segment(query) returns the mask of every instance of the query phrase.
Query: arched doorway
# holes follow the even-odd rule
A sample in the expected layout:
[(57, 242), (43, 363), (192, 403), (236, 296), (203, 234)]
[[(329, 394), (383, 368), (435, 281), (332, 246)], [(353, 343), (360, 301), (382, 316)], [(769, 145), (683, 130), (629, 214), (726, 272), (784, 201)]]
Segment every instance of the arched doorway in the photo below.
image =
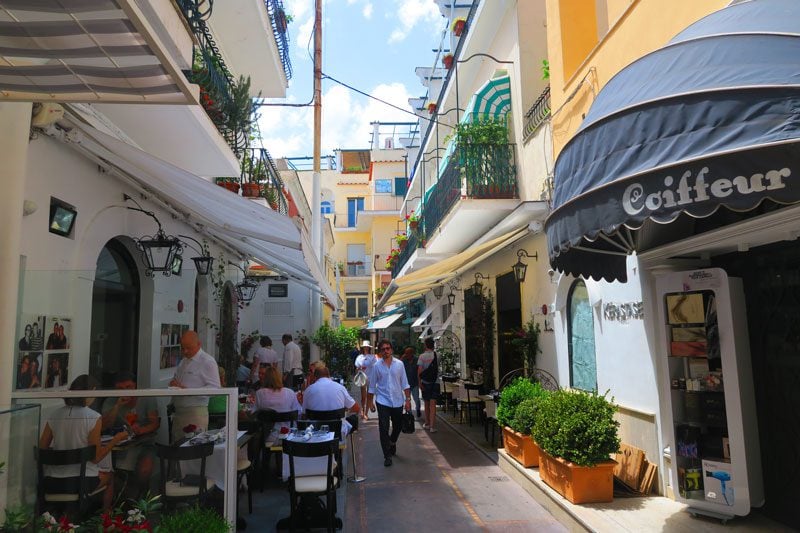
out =
[(568, 326), (570, 369), (570, 385), (575, 388), (590, 391), (597, 390), (596, 360), (593, 315), (586, 284), (583, 280), (576, 280), (571, 287), (568, 299)]
[(99, 254), (96, 265), (95, 281), (93, 286), (89, 374), (99, 380), (104, 388), (113, 388), (114, 378), (121, 372), (131, 372), (135, 374), (138, 369), (138, 333), (140, 302), (140, 280), (135, 261), (122, 242), (116, 239), (111, 239)]

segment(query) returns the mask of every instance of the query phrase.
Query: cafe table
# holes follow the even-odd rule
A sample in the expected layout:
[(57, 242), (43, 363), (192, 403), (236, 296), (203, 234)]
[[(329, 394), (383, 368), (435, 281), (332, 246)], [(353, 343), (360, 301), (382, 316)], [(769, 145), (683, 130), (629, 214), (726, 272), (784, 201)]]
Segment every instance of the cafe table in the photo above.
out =
[[(295, 474), (297, 477), (321, 475), (325, 475), (327, 471), (327, 457), (321, 457), (308, 458), (300, 457), (296, 457), (294, 462), (295, 464)], [(304, 439), (305, 434), (301, 432), (294, 434), (281, 435), (281, 441), (285, 438), (294, 442), (310, 442), (308, 443), (323, 442), (333, 440), (335, 436), (333, 432), (328, 432), (314, 431), (308, 440)], [(289, 460), (287, 455), (283, 453), (282, 462), (282, 477), (284, 481), (288, 480), (290, 475)]]
[[(217, 435), (225, 436), (225, 428), (222, 429), (205, 431), (181, 444), (181, 446), (190, 446), (215, 441), (212, 455), (206, 459), (206, 477), (213, 480), (216, 486), (223, 491), (225, 490), (225, 464), (227, 444), (224, 439), (219, 439)], [(181, 465), (182, 475), (190, 474), (199, 475), (201, 460), (183, 461)], [(241, 430), (237, 430), (237, 446), (241, 455), (243, 452), (246, 459), (246, 450), (242, 450), (252, 436), (247, 431)], [(233, 465), (234, 469), (237, 465)]]

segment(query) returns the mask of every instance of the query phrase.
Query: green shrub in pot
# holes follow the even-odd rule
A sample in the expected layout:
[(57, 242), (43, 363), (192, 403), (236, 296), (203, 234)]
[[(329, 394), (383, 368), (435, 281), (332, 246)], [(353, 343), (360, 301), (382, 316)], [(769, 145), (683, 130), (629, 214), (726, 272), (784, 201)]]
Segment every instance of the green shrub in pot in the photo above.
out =
[(526, 378), (520, 377), (508, 385), (502, 390), (496, 412), (496, 418), (500, 427), (507, 426), (511, 427), (517, 408), (522, 401), (536, 396), (536, 385)]
[(531, 391), (533, 395), (524, 399), (517, 405), (514, 416), (509, 425), (515, 431), (524, 435), (531, 435), (533, 426), (538, 415), (539, 406), (541, 402), (547, 395), (548, 391), (542, 388), (540, 384), (534, 383)]
[(608, 392), (602, 395), (575, 390), (560, 390), (548, 394), (538, 405), (532, 433), (533, 438), (546, 453), (581, 466), (592, 466), (610, 459), (610, 455), (619, 451), (620, 441), (617, 432), (619, 424), (613, 417), (617, 409), (612, 400), (606, 398)]

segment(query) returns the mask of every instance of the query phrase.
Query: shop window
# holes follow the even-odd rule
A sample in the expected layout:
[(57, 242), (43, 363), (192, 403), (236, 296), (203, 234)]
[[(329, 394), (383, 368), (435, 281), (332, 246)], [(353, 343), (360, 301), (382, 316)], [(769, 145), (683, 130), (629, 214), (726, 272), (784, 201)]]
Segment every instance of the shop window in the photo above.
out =
[(573, 283), (568, 296), (568, 327), (570, 370), (570, 385), (574, 388), (589, 391), (597, 390), (595, 342), (592, 307), (589, 300), (587, 288), (583, 280), (578, 280)]

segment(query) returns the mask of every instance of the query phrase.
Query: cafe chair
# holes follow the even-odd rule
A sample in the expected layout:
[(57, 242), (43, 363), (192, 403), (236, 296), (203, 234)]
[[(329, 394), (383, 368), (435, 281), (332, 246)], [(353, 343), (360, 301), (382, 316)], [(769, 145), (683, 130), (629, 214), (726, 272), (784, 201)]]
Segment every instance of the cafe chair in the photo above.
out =
[(269, 409), (264, 409), (256, 412), (256, 418), (261, 426), (262, 440), (261, 452), (257, 456), (257, 462), (259, 463), (255, 468), (261, 472), (260, 481), (260, 490), (263, 492), (265, 485), (266, 476), (272, 454), (277, 455), (278, 472), (280, 472), (281, 451), (280, 442), (275, 441), (271, 436), (273, 428), (276, 423), (287, 422), (293, 423), (297, 421), (298, 417), (298, 411), (279, 412)]
[[(300, 432), (304, 430), (311, 424), (315, 430), (319, 430), (322, 425), (328, 425), (330, 431), (334, 432), (334, 438), (337, 442), (341, 442), (342, 438), (342, 418), (316, 418), (312, 419), (297, 420), (297, 428)], [(341, 446), (339, 446), (335, 455), (335, 461), (334, 468), (337, 479), (341, 480), (341, 471), (342, 459)], [(328, 413), (328, 416), (334, 416), (330, 413), (340, 413), (343, 417), (345, 409), (330, 411), (306, 411), (307, 416), (312, 413), (316, 415)]]
[[(496, 408), (497, 404), (493, 401), (485, 401), (484, 416), (484, 428), (485, 440), (494, 446), (495, 438), (495, 429), (497, 425), (496, 416)], [(491, 428), (491, 441), (489, 438), (489, 428)]]
[(445, 414), (448, 410), (448, 406), (453, 405), (453, 417), (456, 413), (457, 387), (457, 376), (453, 375), (442, 375), (441, 378), (442, 383), (441, 386), (441, 396)]
[(247, 481), (248, 510), (248, 514), (252, 514), (252, 474), (254, 470), (253, 465), (250, 459), (241, 458), (237, 460), (237, 488), (241, 485), (242, 479), (246, 477)]
[[(202, 503), (205, 499), (209, 490), (215, 485), (214, 480), (206, 477), (206, 459), (213, 454), (214, 442), (202, 444), (186, 446), (165, 445), (156, 443), (156, 454), (159, 459), (161, 472), (160, 485), (160, 491), (166, 508), (181, 503)], [(198, 475), (181, 475), (180, 462), (200, 460), (200, 470)]]
[(460, 385), (458, 400), (460, 411), (460, 421), (463, 422), (464, 411), (466, 410), (469, 425), (471, 428), (471, 421), (472, 412), (475, 411), (477, 417), (484, 407), (484, 402), (478, 396), (481, 385), (474, 383), (467, 383), (465, 382)]
[(324, 411), (320, 410), (306, 410), (304, 414), (306, 419), (317, 420), (338, 420), (343, 419), (345, 415), (346, 409), (342, 408), (341, 409), (327, 410)]
[[(296, 442), (285, 439), (283, 443), (283, 452), (287, 455), (289, 462), (289, 479), (288, 486), (290, 497), (290, 531), (294, 531), (298, 526), (300, 520), (307, 517), (303, 515), (301, 502), (303, 497), (325, 497), (325, 508), (327, 512), (327, 531), (336, 531), (336, 497), (335, 488), (338, 482), (333, 472), (335, 455), (339, 448), (339, 442), (335, 439), (323, 442)], [(327, 467), (324, 474), (305, 476), (295, 476), (295, 458), (315, 458), (317, 457), (327, 457)]]
[[(98, 477), (86, 477), (86, 466), (88, 461), (94, 459), (96, 452), (95, 446), (88, 446), (83, 448), (66, 450), (38, 449), (38, 482), (39, 498), (45, 510), (77, 508), (79, 520), (88, 514), (92, 507), (97, 507), (101, 505), (102, 493), (107, 489), (105, 485), (98, 486)], [(52, 466), (66, 466), (69, 465), (80, 465), (80, 472), (78, 476), (62, 478), (45, 476), (45, 467)]]

